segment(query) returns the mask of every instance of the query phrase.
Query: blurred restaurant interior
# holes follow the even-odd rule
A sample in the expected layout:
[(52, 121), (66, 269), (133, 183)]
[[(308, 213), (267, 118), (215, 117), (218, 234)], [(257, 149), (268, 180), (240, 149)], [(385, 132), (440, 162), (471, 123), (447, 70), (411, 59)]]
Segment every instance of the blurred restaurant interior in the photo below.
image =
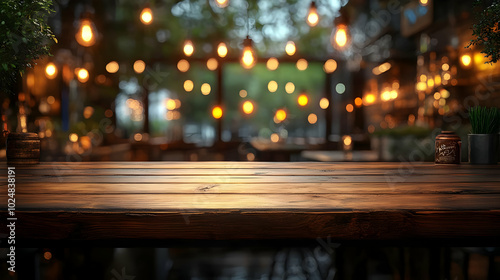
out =
[(331, 154), (334, 160), (397, 161), (406, 160), (415, 142), (427, 151), (421, 160), (432, 161), (435, 131), (453, 130), (462, 138), (464, 150), (468, 131), (467, 108), (474, 105), (499, 106), (498, 77), (500, 70), (497, 64), (489, 64), (479, 48), (467, 47), (472, 39), (473, 16), (470, 1), (370, 1), (364, 0), (340, 1), (231, 1), (227, 7), (214, 1), (71, 1), (57, 0), (48, 21), (57, 39), (51, 46), (51, 55), (38, 60), (33, 68), (27, 69), (11, 94), (2, 92), (2, 131), (37, 132), (42, 141), (41, 161), (150, 160), (185, 160), (290, 161), (311, 160), (304, 151), (312, 150), (353, 151), (354, 154)]
[[(462, 161), (467, 162), (467, 135), (471, 128), (466, 112), (473, 105), (500, 107), (500, 67), (498, 63), (489, 63), (480, 46), (471, 45), (473, 24), (478, 20), (471, 0), (211, 0), (55, 0), (48, 22), (56, 39), (50, 45), (50, 56), (41, 57), (32, 68), (28, 68), (11, 88), (0, 93), (1, 119), (0, 160), (6, 161), (6, 132), (36, 132), (41, 140), (40, 162), (137, 161), (264, 161), (270, 162), (303, 161), (369, 161), (373, 162), (434, 161), (434, 138), (443, 130), (453, 130), (462, 140)], [(270, 244), (240, 247), (237, 251), (227, 247), (175, 248), (60, 248), (20, 249), (20, 263), (30, 264), (36, 255), (40, 279), (444, 279), (444, 275), (458, 275), (456, 279), (488, 279), (494, 269), (500, 275), (499, 248), (410, 248), (390, 247), (374, 248), (359, 246), (340, 248), (339, 258), (325, 257), (316, 243), (311, 247), (291, 244), (277, 249)], [(315, 273), (309, 273), (304, 262), (314, 258)], [(396, 268), (402, 258), (410, 267), (404, 273)], [(331, 263), (343, 272), (343, 276), (335, 276)], [(0, 278), (9, 277), (3, 263)], [(442, 265), (448, 265), (452, 271), (442, 272)], [(417, 148), (422, 152), (416, 156), (410, 152)], [(434, 254), (451, 256), (446, 261)], [(131, 276), (125, 277), (124, 266)], [(423, 276), (435, 272), (433, 278)]]

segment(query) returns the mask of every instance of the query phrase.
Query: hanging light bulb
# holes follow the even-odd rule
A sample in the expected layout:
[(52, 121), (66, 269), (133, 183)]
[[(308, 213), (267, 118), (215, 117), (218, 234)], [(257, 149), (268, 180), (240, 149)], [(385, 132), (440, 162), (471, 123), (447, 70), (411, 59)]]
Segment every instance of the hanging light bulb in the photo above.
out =
[(245, 40), (244, 38), (243, 45), (243, 50), (240, 62), (243, 68), (247, 69), (251, 69), (256, 63), (256, 55), (252, 45), (252, 40), (248, 35)]
[(147, 6), (142, 10), (140, 15), (140, 19), (143, 24), (148, 25), (152, 23), (153, 19), (153, 14), (151, 9)]
[(228, 6), (229, 2), (229, 0), (216, 0), (214, 1), (217, 6), (221, 8), (224, 8)]
[(285, 47), (285, 51), (289, 56), (293, 56), (294, 55), (296, 51), (296, 47), (294, 42), (292, 41), (288, 41)]
[(194, 53), (194, 46), (192, 41), (190, 40), (186, 40), (184, 43), (183, 51), (185, 55), (189, 57), (190, 56)]
[(342, 49), (346, 48), (349, 44), (350, 40), (349, 37), (349, 33), (348, 26), (344, 24), (340, 24), (336, 26), (336, 27), (332, 32), (331, 36), (330, 41), (332, 45), (335, 49)]
[(217, 48), (217, 52), (219, 56), (219, 57), (223, 58), (227, 56), (228, 50), (226, 44), (223, 42), (219, 43), (219, 44)]
[(77, 33), (75, 36), (76, 39), (79, 44), (85, 47), (89, 47), (95, 45), (96, 41), (97, 34), (95, 26), (91, 20), (87, 18), (84, 18), (80, 20), (80, 25)]
[(313, 0), (311, 3), (307, 17), (307, 24), (312, 27), (316, 26), (318, 24), (319, 20), (319, 16), (317, 12), (317, 8), (315, 3)]
[(57, 68), (54, 63), (50, 62), (51, 63), (48, 63), (45, 69), (45, 73), (46, 77), (50, 79), (54, 79), (56, 77), (57, 73)]

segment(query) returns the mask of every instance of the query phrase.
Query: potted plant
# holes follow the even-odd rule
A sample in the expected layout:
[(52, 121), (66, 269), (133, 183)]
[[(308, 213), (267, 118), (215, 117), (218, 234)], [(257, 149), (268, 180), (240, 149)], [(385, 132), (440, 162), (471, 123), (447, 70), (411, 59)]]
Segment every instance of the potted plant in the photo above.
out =
[[(48, 0), (2, 0), (0, 3), (0, 95), (16, 95), (18, 83), (25, 69), (32, 66), (35, 60), (45, 55), (49, 55), (49, 41), (53, 40), (57, 42), (50, 28), (47, 23), (47, 17), (53, 12), (52, 7), (52, 1)], [(14, 162), (25, 162), (27, 163), (38, 162), (40, 151), (40, 141), (36, 133), (27, 133), (22, 131), (19, 133), (10, 133), (7, 137), (7, 160)]]
[(469, 109), (469, 117), (472, 128), (471, 132), (468, 136), (468, 145), (469, 162), (472, 164), (497, 164), (498, 160), (498, 136), (500, 124), (500, 110), (497, 108), (489, 108), (476, 106)]

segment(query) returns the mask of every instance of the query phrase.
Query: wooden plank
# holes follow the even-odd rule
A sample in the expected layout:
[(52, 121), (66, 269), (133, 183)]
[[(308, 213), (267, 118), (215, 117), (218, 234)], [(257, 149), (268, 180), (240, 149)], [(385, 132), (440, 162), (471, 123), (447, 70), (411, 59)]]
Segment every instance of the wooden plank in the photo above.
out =
[[(469, 210), (491, 210), (500, 209), (500, 194), (383, 194), (377, 195), (351, 194), (257, 194), (205, 194), (79, 194), (54, 194), (41, 196), (36, 194), (16, 194), (16, 211), (34, 210), (45, 211), (49, 210), (82, 211), (86, 210), (91, 211), (97, 210), (110, 211), (191, 211), (208, 210), (212, 211), (227, 210), (239, 211), (244, 210), (266, 211), (271, 210), (305, 211), (360, 211), (375, 210), (379, 211), (394, 210), (448, 210), (452, 211)], [(6, 196), (0, 196), (2, 207), (5, 208)]]
[(92, 167), (85, 169), (44, 169), (17, 169), (16, 177), (31, 176), (35, 175), (44, 176), (50, 175), (61, 176), (73, 176), (78, 175), (82, 176), (103, 175), (113, 176), (118, 175), (136, 176), (153, 175), (179, 175), (202, 176), (216, 176), (225, 175), (242, 176), (257, 175), (280, 176), (316, 176), (339, 175), (347, 176), (370, 175), (389, 175), (393, 174), (400, 175), (439, 175), (472, 174), (493, 175), (498, 176), (497, 170), (487, 169), (454, 169), (432, 168), (408, 170), (390, 169), (386, 168), (382, 169), (336, 169), (332, 168), (322, 169), (298, 168), (241, 168), (237, 167), (233, 168), (199, 168), (195, 169), (181, 168), (141, 168), (108, 168), (104, 169)]
[[(15, 168), (20, 169), (85, 169), (89, 168), (102, 169), (113, 168), (128, 169), (143, 168), (154, 169), (177, 168), (197, 169), (202, 168), (215, 169), (219, 168), (223, 169), (242, 168), (287, 169), (293, 168), (302, 169), (400, 169), (410, 169), (415, 168), (422, 169), (440, 169), (447, 170), (466, 169), (468, 170), (473, 169), (500, 170), (500, 165), (472, 165), (464, 163), (459, 165), (437, 165), (433, 163), (425, 162), (333, 162), (329, 163), (321, 162), (224, 162), (207, 161), (203, 162), (182, 162), (177, 162), (43, 162), (39, 164), (24, 166), (20, 165)], [(5, 168), (7, 167), (6, 163), (0, 163), (0, 167)]]
[[(135, 244), (133, 240), (139, 241), (147, 239), (157, 240), (176, 239), (216, 240), (281, 239), (321, 239), (327, 246), (331, 242), (372, 240), (376, 241), (391, 240), (407, 242), (421, 241), (427, 243), (432, 240), (439, 240), (441, 244), (466, 237), (475, 241), (497, 242), (500, 235), (500, 211), (459, 211), (455, 212), (441, 211), (408, 212), (398, 211), (356, 212), (291, 212), (270, 211), (265, 213), (248, 211), (232, 212), (227, 211), (182, 213), (175, 212), (155, 213), (66, 212), (57, 211), (42, 213), (38, 212), (24, 211), (17, 214), (20, 223), (16, 224), (16, 239), (21, 240), (25, 239), (38, 240), (37, 244), (44, 240), (121, 240), (129, 246)], [(0, 212), (0, 228), (6, 228), (6, 215)]]
[(483, 183), (479, 186), (475, 183), (404, 183), (392, 185), (385, 183), (353, 183), (339, 182), (317, 183), (271, 183), (227, 184), (223, 183), (213, 184), (200, 183), (196, 184), (178, 184), (174, 185), (153, 183), (149, 184), (115, 183), (78, 183), (70, 185), (63, 183), (22, 183), (16, 190), (16, 194), (37, 194), (41, 196), (47, 194), (160, 194), (178, 193), (183, 194), (201, 194), (205, 193), (234, 194), (298, 194), (302, 193), (307, 194), (398, 194), (467, 194), (500, 194), (500, 184), (495, 182)]
[(70, 183), (135, 183), (139, 184), (150, 183), (178, 184), (189, 183), (206, 183), (210, 184), (219, 183), (286, 183), (291, 182), (295, 183), (346, 182), (358, 183), (362, 182), (371, 183), (382, 183), (395, 184), (407, 182), (419, 183), (424, 182), (449, 183), (471, 183), (500, 182), (500, 176), (478, 176), (467, 174), (456, 174), (452, 176), (432, 175), (421, 176), (417, 175), (402, 176), (396, 175), (379, 176), (375, 175), (341, 176), (302, 176), (298, 175), (291, 178), (291, 176), (232, 176), (221, 171), (221, 174), (212, 176), (183, 176), (167, 175), (163, 176), (157, 175), (131, 176), (118, 175), (114, 176), (99, 175), (89, 176), (31, 176), (17, 178), (20, 183), (40, 182), (55, 183), (59, 182)]

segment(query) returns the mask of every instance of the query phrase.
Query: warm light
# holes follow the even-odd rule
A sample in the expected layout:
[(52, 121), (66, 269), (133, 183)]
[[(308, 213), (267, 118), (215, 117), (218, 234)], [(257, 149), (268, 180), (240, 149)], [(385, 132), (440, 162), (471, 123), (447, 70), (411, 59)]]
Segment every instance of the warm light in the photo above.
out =
[(392, 84), (392, 88), (395, 89), (399, 89), (400, 85), (398, 81), (394, 81)]
[(207, 95), (210, 94), (211, 90), (211, 88), (210, 84), (206, 83), (203, 83), (201, 87), (201, 92), (203, 95)]
[(271, 134), (270, 138), (273, 143), (277, 143), (279, 140), (279, 135), (276, 133), (272, 133), (274, 134)]
[(309, 101), (307, 96), (306, 94), (302, 94), (298, 97), (297, 101), (300, 106), (305, 106), (307, 105)]
[(440, 99), (439, 101), (439, 105), (442, 106), (446, 105), (446, 99)]
[(286, 111), (282, 109), (278, 109), (280, 110), (277, 110), (275, 114), (275, 118), (278, 122), (282, 122), (283, 121), (286, 119), (287, 115)]
[(47, 64), (47, 65), (45, 69), (45, 73), (46, 77), (50, 79), (54, 79), (56, 77), (57, 73), (57, 69), (54, 63), (50, 62), (52, 63)]
[(297, 69), (301, 71), (303, 71), (307, 69), (308, 65), (308, 64), (307, 60), (303, 59), (299, 59), (296, 64)]
[(420, 5), (425, 6), (429, 5), (428, 4), (428, 0), (420, 0)]
[(110, 118), (113, 116), (113, 111), (111, 109), (107, 109), (105, 112), (105, 117)]
[(141, 133), (137, 133), (133, 135), (135, 136), (133, 137), (135, 141), (139, 142), (143, 139), (143, 135)]
[(84, 108), (83, 115), (85, 119), (89, 119), (93, 114), (94, 112), (94, 108), (90, 106), (88, 106)]
[(434, 80), (435, 85), (437, 86), (441, 85), (441, 76), (439, 75), (435, 75)]
[(49, 105), (53, 105), (55, 102), (55, 97), (53, 96), (48, 96), (47, 98), (47, 102)]
[(291, 82), (287, 82), (289, 83), (286, 83), (285, 87), (285, 91), (289, 94), (293, 93), (295, 90), (295, 85)]
[(311, 124), (315, 124), (317, 121), (317, 115), (313, 113), (312, 113), (308, 115), (308, 122)]
[(343, 137), (343, 142), (345, 146), (350, 146), (352, 143), (352, 137), (348, 135), (347, 135)]
[(375, 102), (375, 98), (376, 99), (374, 94), (367, 94), (365, 97), (365, 101), (367, 105), (372, 104)]
[(184, 43), (183, 50), (184, 54), (189, 57), (190, 56), (194, 53), (194, 46), (192, 41), (190, 40), (186, 40)]
[(192, 80), (187, 80), (185, 81), (183, 86), (185, 91), (187, 92), (191, 92), (194, 88), (194, 84)]
[(427, 88), (427, 84), (424, 82), (418, 82), (416, 86), (417, 90), (420, 91), (425, 91)]
[(449, 64), (445, 63), (442, 65), (442, 70), (444, 71), (448, 71), (450, 67)]
[(139, 74), (143, 72), (144, 72), (146, 66), (145, 62), (141, 60), (138, 60), (134, 62), (133, 68), (135, 72)]
[(223, 8), (227, 7), (229, 3), (229, 0), (215, 0), (215, 3), (218, 7)]
[(215, 58), (211, 58), (207, 60), (207, 68), (212, 71), (216, 70), (218, 66), (218, 62)]
[(266, 64), (267, 69), (272, 71), (277, 69), (279, 65), (279, 63), (277, 59), (275, 58), (269, 58)]
[(392, 99), (396, 99), (398, 96), (398, 92), (396, 90), (392, 90), (391, 92), (390, 90), (390, 98)]
[(241, 90), (240, 89), (239, 94), (241, 98), (245, 98), (247, 95), (248, 94), (246, 90)]
[(389, 101), (391, 98), (391, 94), (390, 92), (386, 90), (387, 91), (382, 92), (381, 97), (382, 100), (385, 101)]
[(69, 140), (74, 143), (78, 141), (78, 135), (74, 133), (71, 133), (69, 136)]
[(190, 66), (189, 62), (187, 60), (183, 59), (182, 59), (177, 63), (177, 67), (180, 72), (187, 72), (189, 70)]
[(326, 73), (333, 73), (337, 68), (337, 62), (333, 59), (328, 59), (324, 64), (323, 68)]
[(276, 81), (270, 81), (268, 84), (268, 90), (273, 93), (277, 91), (278, 87), (278, 85)]
[(256, 63), (256, 55), (254, 50), (252, 46), (252, 41), (248, 35), (245, 40), (244, 38), (243, 44), (243, 48), (242, 55), (240, 59), (240, 63), (244, 69), (251, 69)]
[(346, 107), (346, 111), (350, 113), (354, 111), (353, 110), (354, 108), (352, 104), (347, 104)]
[(440, 94), (442, 98), (446, 98), (445, 99), (450, 97), (450, 92), (444, 89), (441, 89)]
[(427, 86), (431, 88), (434, 87), (434, 83), (435, 85), (433, 78), (428, 78), (427, 81)]
[(311, 3), (307, 17), (307, 24), (312, 27), (316, 26), (318, 24), (319, 20), (319, 16), (317, 12), (317, 8), (315, 3), (313, 0)]
[(153, 16), (152, 11), (150, 8), (147, 7), (143, 9), (140, 15), (140, 19), (143, 24), (147, 25), (151, 24), (153, 20)]
[(355, 98), (354, 102), (356, 106), (357, 107), (361, 107), (363, 103), (362, 99), (360, 97), (356, 97), (358, 98)]
[(77, 70), (77, 74), (78, 80), (82, 83), (83, 83), (87, 82), (89, 78), (89, 74), (87, 70), (85, 68), (81, 68)]
[(285, 48), (286, 53), (290, 56), (293, 56), (294, 55), (296, 51), (296, 47), (294, 42), (292, 41), (288, 41)]
[(321, 109), (327, 109), (329, 105), (329, 100), (325, 97), (324, 97), (320, 99), (319, 105)]
[(470, 55), (468, 54), (466, 54), (461, 56), (460, 60), (463, 66), (468, 67), (471, 65), (472, 59)]
[(444, 73), (443, 75), (443, 79), (446, 81), (450, 80), (451, 79), (451, 75), (448, 73)]
[(341, 49), (345, 47), (347, 47), (346, 46), (348, 42), (348, 29), (347, 25), (343, 24), (339, 24), (336, 29), (334, 29), (331, 37), (330, 40), (333, 47)]
[(174, 99), (175, 104), (175, 108), (180, 108), (181, 106), (181, 101), (178, 99)]
[(255, 154), (253, 153), (247, 153), (247, 154), (246, 156), (248, 161), (252, 161), (255, 160)]
[(388, 62), (386, 62), (372, 69), (372, 73), (375, 75), (379, 75), (391, 69), (392, 65)]
[(76, 35), (75, 36), (76, 39), (79, 44), (85, 47), (89, 47), (95, 44), (96, 40), (96, 36), (94, 35), (95, 31), (94, 32), (95, 29), (92, 22), (88, 19), (82, 19), (80, 22), (80, 26), (78, 31)]
[(106, 66), (106, 71), (110, 73), (114, 73), (118, 72), (119, 68), (119, 64), (116, 61), (113, 61), (109, 62)]
[(212, 109), (212, 116), (216, 119), (220, 119), (222, 116), (223, 115), (223, 111), (221, 107), (219, 106), (217, 106)]
[(228, 49), (225, 43), (223, 42), (219, 43), (219, 44), (217, 48), (217, 52), (219, 56), (219, 57), (223, 58), (227, 56), (228, 52)]
[(166, 105), (167, 110), (175, 110), (176, 108), (176, 104), (175, 100), (171, 99), (167, 99), (166, 102), (165, 107)]
[(47, 251), (43, 254), (45, 260), (49, 260), (53, 257), (52, 256), (51, 252)]
[(254, 106), (252, 102), (250, 101), (245, 101), (242, 106), (243, 112), (248, 115), (249, 114), (251, 114), (254, 110)]
[(441, 98), (441, 94), (439, 92), (435, 92), (434, 94), (434, 98), (435, 100), (439, 100)]

